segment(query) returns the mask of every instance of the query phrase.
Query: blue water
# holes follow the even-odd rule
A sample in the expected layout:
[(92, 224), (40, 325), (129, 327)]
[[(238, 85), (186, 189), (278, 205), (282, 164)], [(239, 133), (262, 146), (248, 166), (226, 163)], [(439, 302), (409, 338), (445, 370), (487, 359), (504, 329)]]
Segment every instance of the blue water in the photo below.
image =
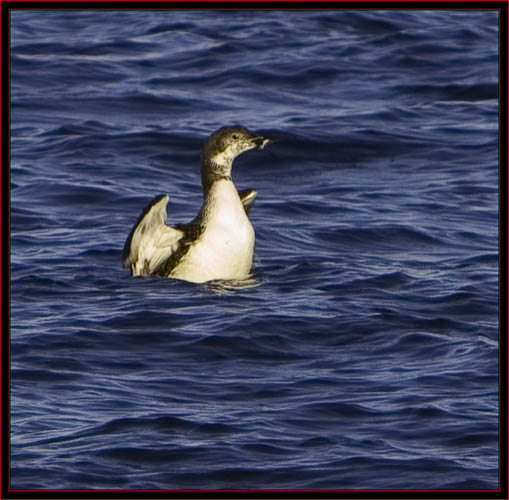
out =
[[(24, 489), (498, 489), (498, 16), (496, 11), (117, 11), (12, 11), (11, 26), (11, 488)], [(266, 149), (243, 154), (235, 162), (233, 176), (239, 189), (256, 188), (259, 196), (250, 215), (257, 235), (254, 277), (247, 285), (197, 284), (162, 278), (133, 278), (121, 265), (121, 247), (144, 205), (156, 195), (169, 193), (168, 223), (188, 222), (201, 206), (200, 149), (207, 136), (221, 126), (238, 123), (276, 139)]]

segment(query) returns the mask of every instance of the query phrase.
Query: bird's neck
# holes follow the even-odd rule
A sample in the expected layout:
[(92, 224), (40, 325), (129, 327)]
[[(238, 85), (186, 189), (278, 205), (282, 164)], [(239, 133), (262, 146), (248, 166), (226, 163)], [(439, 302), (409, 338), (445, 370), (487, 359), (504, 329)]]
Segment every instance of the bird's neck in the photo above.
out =
[(223, 179), (232, 181), (231, 173), (232, 161), (223, 159), (222, 161), (206, 160), (208, 161), (202, 160), (201, 169), (202, 183), (204, 198), (209, 193), (212, 186), (216, 181)]

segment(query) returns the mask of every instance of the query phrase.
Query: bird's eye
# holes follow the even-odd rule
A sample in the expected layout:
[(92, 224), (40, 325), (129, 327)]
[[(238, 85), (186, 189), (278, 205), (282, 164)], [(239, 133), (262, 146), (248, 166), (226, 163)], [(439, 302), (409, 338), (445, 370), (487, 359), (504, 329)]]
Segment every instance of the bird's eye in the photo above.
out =
[(239, 135), (238, 134), (234, 134), (233, 133), (232, 138), (236, 140), (239, 139)]

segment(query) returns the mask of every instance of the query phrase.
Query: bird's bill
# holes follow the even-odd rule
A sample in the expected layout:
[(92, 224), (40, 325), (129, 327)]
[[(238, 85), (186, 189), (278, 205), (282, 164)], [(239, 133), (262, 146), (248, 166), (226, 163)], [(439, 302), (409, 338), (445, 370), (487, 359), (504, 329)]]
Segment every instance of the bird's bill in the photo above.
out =
[(270, 142), (270, 139), (262, 136), (257, 136), (252, 139), (252, 142), (258, 147), (263, 149), (266, 144)]

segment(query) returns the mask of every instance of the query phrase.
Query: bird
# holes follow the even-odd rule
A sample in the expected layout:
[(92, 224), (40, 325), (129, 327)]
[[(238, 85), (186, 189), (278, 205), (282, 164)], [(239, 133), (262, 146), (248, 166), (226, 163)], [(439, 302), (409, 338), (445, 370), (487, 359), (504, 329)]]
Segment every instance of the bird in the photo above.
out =
[(158, 195), (145, 207), (126, 239), (122, 256), (123, 267), (130, 269), (132, 276), (155, 276), (173, 278), (195, 283), (202, 283), (214, 280), (244, 280), (249, 278), (253, 263), (255, 232), (248, 215), (258, 193), (253, 189), (238, 191), (232, 179), (232, 163), (237, 156), (246, 151), (256, 148), (263, 148), (271, 139), (251, 132), (242, 125), (222, 127), (210, 135), (203, 145), (201, 160), (201, 180), (203, 191), (203, 201), (197, 216), (190, 222), (171, 226), (166, 223), (169, 195)]

